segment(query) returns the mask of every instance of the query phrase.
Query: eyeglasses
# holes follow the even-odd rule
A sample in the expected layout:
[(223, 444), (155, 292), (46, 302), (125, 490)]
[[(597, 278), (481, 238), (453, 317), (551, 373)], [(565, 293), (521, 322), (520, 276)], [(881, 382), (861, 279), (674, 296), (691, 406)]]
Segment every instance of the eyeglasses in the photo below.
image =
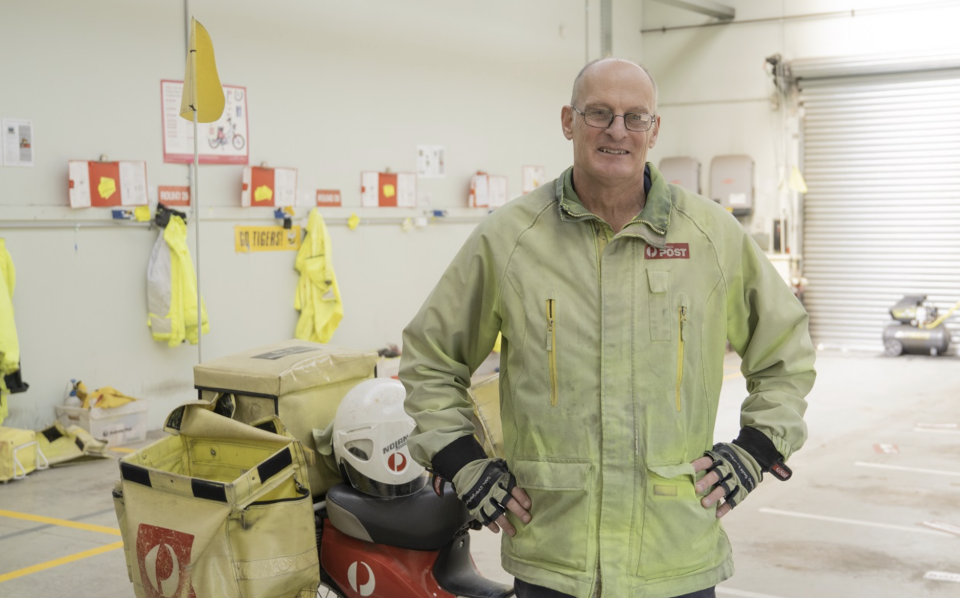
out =
[(611, 110), (598, 108), (589, 108), (583, 111), (571, 106), (574, 110), (583, 117), (585, 123), (590, 127), (605, 129), (611, 126), (617, 117), (623, 117), (625, 129), (636, 132), (644, 132), (649, 130), (653, 124), (655, 119), (655, 115), (640, 113), (628, 113), (621, 115), (614, 114)]

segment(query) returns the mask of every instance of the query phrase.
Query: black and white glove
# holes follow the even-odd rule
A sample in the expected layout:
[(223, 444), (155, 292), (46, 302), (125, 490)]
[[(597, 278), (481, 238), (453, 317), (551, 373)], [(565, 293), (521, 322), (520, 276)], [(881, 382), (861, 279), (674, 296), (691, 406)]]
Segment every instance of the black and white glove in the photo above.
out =
[(783, 458), (768, 437), (754, 428), (744, 427), (738, 438), (731, 443), (716, 443), (712, 450), (706, 451), (705, 455), (713, 459), (713, 463), (705, 473), (716, 472), (720, 479), (713, 487), (721, 487), (724, 492), (724, 501), (731, 509), (742, 503), (748, 494), (753, 491), (763, 478), (763, 473), (768, 472), (778, 479), (785, 481), (791, 477), (792, 472), (783, 462)]
[(453, 483), (459, 497), (466, 505), (471, 515), (484, 525), (488, 525), (496, 520), (507, 511), (507, 505), (513, 498), (511, 492), (516, 485), (516, 477), (509, 471), (505, 460), (482, 459), (471, 462), (464, 466), (454, 477)]

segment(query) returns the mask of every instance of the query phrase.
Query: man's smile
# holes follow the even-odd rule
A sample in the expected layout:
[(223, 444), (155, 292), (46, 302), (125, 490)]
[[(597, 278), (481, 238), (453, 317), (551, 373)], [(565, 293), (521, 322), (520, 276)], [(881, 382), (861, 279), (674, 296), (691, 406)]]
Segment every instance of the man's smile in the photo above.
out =
[(618, 155), (625, 155), (630, 153), (629, 151), (622, 149), (609, 148), (605, 148), (601, 147), (598, 151), (609, 154)]

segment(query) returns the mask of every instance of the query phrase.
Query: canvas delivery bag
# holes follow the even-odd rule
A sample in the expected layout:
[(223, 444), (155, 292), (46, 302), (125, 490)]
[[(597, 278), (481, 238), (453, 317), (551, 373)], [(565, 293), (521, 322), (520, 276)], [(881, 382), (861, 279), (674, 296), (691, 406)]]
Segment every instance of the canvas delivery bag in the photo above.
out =
[(121, 476), (113, 493), (129, 576), (137, 598), (313, 598), (320, 579), (312, 500), (306, 481), (307, 460), (301, 443), (292, 438), (274, 415), (251, 426), (214, 413), (210, 404), (193, 403), (176, 408), (166, 419), (165, 430), (172, 435), (119, 460)]
[[(217, 404), (217, 411), (239, 421), (248, 423), (270, 415), (278, 416), (293, 436), (313, 451), (317, 450), (313, 434), (313, 429), (324, 429), (333, 420), (343, 396), (359, 382), (373, 377), (378, 359), (377, 352), (360, 351), (299, 340), (292, 340), (269, 345), (194, 366), (194, 380), (200, 400)], [(309, 485), (314, 497), (324, 496), (329, 488), (343, 481), (335, 466), (320, 462), (309, 471)]]
[(28, 474), (37, 470), (43, 470), (50, 466), (44, 454), (39, 448), (35, 431), (4, 427), (0, 427), (0, 482), (23, 479)]

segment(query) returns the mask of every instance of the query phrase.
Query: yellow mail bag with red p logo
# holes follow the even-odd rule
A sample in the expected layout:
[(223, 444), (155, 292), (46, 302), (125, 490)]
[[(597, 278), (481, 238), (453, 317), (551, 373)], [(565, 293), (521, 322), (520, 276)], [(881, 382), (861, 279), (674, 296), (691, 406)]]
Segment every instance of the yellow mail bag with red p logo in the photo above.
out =
[(320, 579), (313, 510), (307, 471), (307, 457), (300, 442), (292, 438), (275, 415), (249, 425), (215, 414), (211, 404), (198, 402), (178, 407), (167, 417), (165, 430), (173, 434), (120, 460), (121, 478), (114, 489), (114, 502), (123, 540), (128, 573), (137, 598), (236, 598), (254, 596), (261, 598), (313, 598)]

